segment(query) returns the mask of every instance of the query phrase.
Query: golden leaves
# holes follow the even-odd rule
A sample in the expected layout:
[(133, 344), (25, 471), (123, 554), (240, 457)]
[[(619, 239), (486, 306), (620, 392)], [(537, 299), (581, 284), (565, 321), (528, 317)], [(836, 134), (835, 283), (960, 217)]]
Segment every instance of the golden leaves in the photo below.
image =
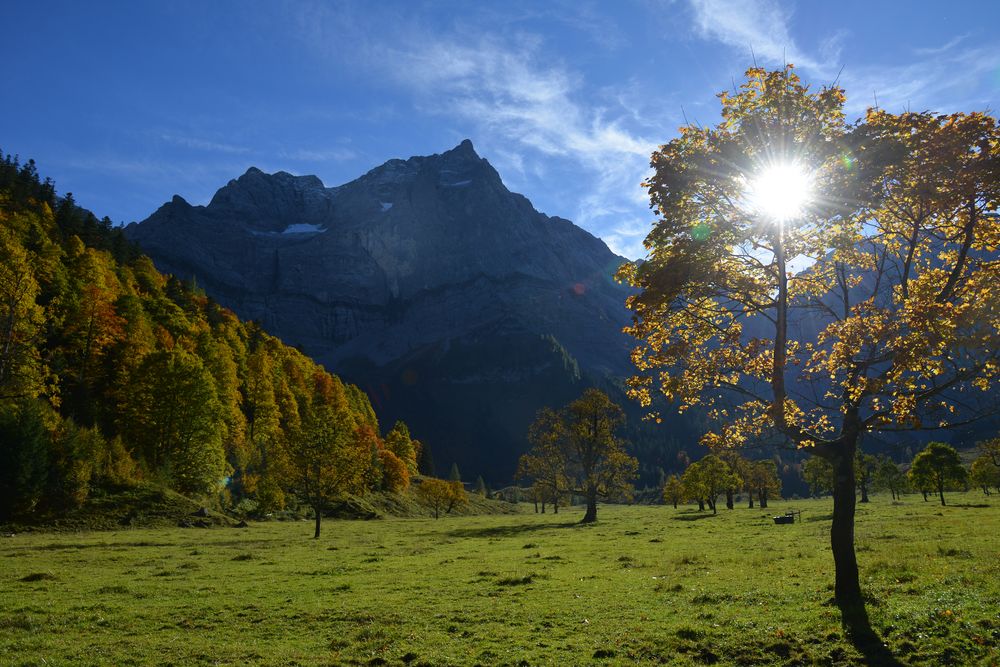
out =
[[(774, 429), (774, 414), (783, 413), (783, 432), (801, 445), (837, 437), (846, 427), (868, 429), (919, 425), (921, 414), (957, 415), (959, 404), (948, 396), (965, 388), (990, 389), (1000, 377), (1000, 263), (995, 256), (1000, 243), (1000, 130), (995, 119), (981, 113), (941, 115), (870, 110), (863, 123), (848, 129), (843, 123), (843, 91), (834, 87), (813, 94), (789, 67), (773, 72), (751, 67), (740, 89), (720, 94), (723, 122), (713, 128), (687, 127), (653, 156), (654, 173), (647, 181), (651, 203), (662, 214), (646, 241), (651, 252), (647, 262), (620, 270), (618, 276), (642, 291), (627, 303), (636, 315), (627, 332), (641, 341), (632, 356), (640, 375), (628, 386), (646, 407), (658, 393), (682, 410), (700, 404), (721, 424), (703, 440), (711, 446), (739, 444)], [(789, 155), (812, 164), (823, 196), (801, 221), (783, 228), (780, 238), (741, 204), (740, 187), (762, 155)], [(786, 300), (796, 323), (784, 350), (787, 367), (782, 375), (797, 391), (796, 401), (783, 400), (778, 411), (768, 406), (776, 400), (772, 370), (779, 333), (777, 309), (781, 277), (776, 249), (780, 241), (784, 256), (812, 258), (810, 268), (788, 278)]]

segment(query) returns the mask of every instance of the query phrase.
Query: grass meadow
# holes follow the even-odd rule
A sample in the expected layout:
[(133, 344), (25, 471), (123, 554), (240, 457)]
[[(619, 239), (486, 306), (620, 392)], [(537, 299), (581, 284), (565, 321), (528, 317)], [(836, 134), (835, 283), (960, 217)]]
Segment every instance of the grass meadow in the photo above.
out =
[[(830, 500), (773, 501), (769, 509), (721, 509), (718, 515), (662, 506), (601, 506), (597, 525), (577, 526), (582, 508), (541, 515), (530, 512), (512, 515), (325, 522), (322, 539), (313, 541), (311, 522), (259, 523), (244, 529), (134, 529), (115, 532), (29, 533), (0, 538), (0, 665), (404, 665), (863, 664), (863, 658), (845, 638), (832, 599), (832, 565), (828, 544)], [(912, 494), (895, 504), (885, 495), (858, 507), (857, 544), (872, 624), (902, 663), (918, 665), (1000, 665), (1000, 499), (971, 492), (949, 495), (947, 508)], [(769, 517), (789, 509), (802, 510), (802, 522), (777, 527)]]

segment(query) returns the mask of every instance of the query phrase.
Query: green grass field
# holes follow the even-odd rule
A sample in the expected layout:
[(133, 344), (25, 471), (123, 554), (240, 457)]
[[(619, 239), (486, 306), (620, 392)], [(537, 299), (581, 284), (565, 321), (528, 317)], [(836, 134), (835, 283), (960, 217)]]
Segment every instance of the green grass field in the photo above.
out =
[[(580, 508), (546, 514), (325, 522), (323, 538), (315, 542), (309, 522), (251, 524), (249, 529), (138, 529), (113, 532), (20, 534), (0, 539), (0, 665), (293, 664), (428, 665), (727, 664), (863, 664), (863, 658), (844, 636), (832, 598), (832, 565), (827, 545), (830, 501), (778, 501), (765, 511), (740, 508), (713, 516), (689, 508), (601, 506), (598, 525), (579, 527)], [(912, 494), (896, 505), (883, 495), (858, 508), (858, 552), (873, 625), (904, 664), (1000, 664), (1000, 499), (971, 492), (950, 495), (947, 508)], [(776, 527), (769, 516), (790, 509), (802, 510), (802, 523)]]

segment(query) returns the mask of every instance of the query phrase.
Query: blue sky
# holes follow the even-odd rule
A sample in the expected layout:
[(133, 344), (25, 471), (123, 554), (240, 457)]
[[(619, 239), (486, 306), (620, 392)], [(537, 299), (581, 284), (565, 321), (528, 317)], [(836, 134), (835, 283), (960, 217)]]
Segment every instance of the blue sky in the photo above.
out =
[(206, 204), (215, 190), (250, 167), (317, 175), (328, 185), (340, 185), (390, 158), (442, 152), (468, 137), (501, 174), (508, 187), (529, 197), (540, 211), (573, 219), (627, 257), (641, 256), (641, 241), (653, 218), (641, 187), (651, 150), (673, 137), (685, 118), (708, 125), (718, 120), (716, 93), (738, 81), (754, 54), (761, 65), (796, 64), (803, 78), (819, 87), (841, 77), (851, 114), (858, 115), (875, 99), (888, 110), (997, 111), (1000, 94), (1000, 2), (853, 1), (681, 0), (486, 2), (66, 2), (7, 0), (0, 5), (6, 65), (0, 70), (0, 149), (38, 160), (42, 173), (53, 177), (61, 194), (71, 190), (79, 203), (120, 223), (144, 218), (176, 192), (195, 204)]

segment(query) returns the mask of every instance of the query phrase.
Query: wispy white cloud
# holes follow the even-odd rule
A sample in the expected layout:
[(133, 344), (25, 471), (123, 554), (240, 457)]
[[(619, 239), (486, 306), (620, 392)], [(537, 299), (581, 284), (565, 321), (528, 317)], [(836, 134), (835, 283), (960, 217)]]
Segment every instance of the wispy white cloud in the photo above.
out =
[(169, 133), (161, 133), (159, 136), (160, 139), (170, 144), (200, 151), (230, 154), (246, 154), (252, 152), (249, 148), (228, 143), (208, 140), (197, 137), (188, 136)]
[(936, 47), (930, 47), (914, 48), (913, 53), (920, 56), (930, 56), (942, 54), (951, 51), (955, 47), (968, 38), (968, 33), (966, 33), (955, 37), (944, 44)]
[(983, 110), (996, 101), (984, 97), (982, 82), (993, 80), (993, 85), (985, 88), (995, 92), (1000, 79), (1000, 46), (996, 45), (978, 47), (958, 48), (960, 42), (955, 41), (948, 49), (906, 64), (892, 67), (871, 65), (854, 68), (847, 66), (841, 81), (848, 92), (848, 110), (857, 114), (877, 102), (880, 107), (896, 112), (909, 108), (915, 111), (929, 110), (939, 112)]
[(352, 160), (358, 157), (357, 151), (344, 147), (334, 147), (326, 149), (285, 149), (278, 152), (279, 158), (300, 162), (324, 163), (327, 162), (342, 162)]
[[(701, 37), (716, 40), (736, 49), (749, 56), (752, 52), (761, 64), (782, 64), (787, 62), (811, 69), (826, 69), (826, 63), (800, 49), (791, 35), (789, 24), (792, 15), (786, 6), (779, 5), (775, 0), (690, 0), (694, 27)], [(832, 58), (839, 56), (836, 42), (830, 42), (825, 49)]]
[(692, 13), (692, 24), (700, 37), (722, 43), (747, 56), (753, 48), (759, 64), (773, 66), (789, 62), (801, 68), (807, 77), (825, 84), (839, 76), (839, 82), (848, 92), (847, 112), (858, 115), (877, 101), (882, 108), (946, 111), (982, 107), (990, 101), (973, 97), (985, 77), (996, 76), (1000, 63), (1000, 44), (972, 46), (966, 44), (968, 35), (960, 35), (939, 46), (913, 49), (913, 60), (900, 64), (854, 62), (844, 58), (843, 44), (851, 35), (843, 29), (835, 30), (812, 51), (802, 48), (792, 36), (790, 10), (773, 0), (688, 0)]
[[(519, 146), (517, 161), (507, 160), (518, 167), (520, 178), (525, 179), (525, 151), (577, 168), (580, 191), (570, 198), (578, 203), (575, 211), (557, 211), (605, 238), (615, 251), (634, 256), (641, 252), (641, 239), (645, 229), (612, 234), (612, 230), (620, 227), (622, 216), (635, 216), (635, 198), (644, 199), (639, 185), (647, 170), (650, 154), (657, 142), (634, 131), (633, 112), (614, 99), (590, 100), (583, 81), (570, 69), (547, 60), (537, 39), (523, 35), (515, 44), (483, 36), (474, 47), (454, 40), (422, 44), (420, 48), (400, 50), (395, 61), (403, 61), (403, 67), (394, 67), (390, 73), (413, 88), (423, 109), (443, 115), (458, 116), (478, 127), (487, 140), (484, 145)], [(505, 148), (502, 155), (509, 156), (510, 148)]]

